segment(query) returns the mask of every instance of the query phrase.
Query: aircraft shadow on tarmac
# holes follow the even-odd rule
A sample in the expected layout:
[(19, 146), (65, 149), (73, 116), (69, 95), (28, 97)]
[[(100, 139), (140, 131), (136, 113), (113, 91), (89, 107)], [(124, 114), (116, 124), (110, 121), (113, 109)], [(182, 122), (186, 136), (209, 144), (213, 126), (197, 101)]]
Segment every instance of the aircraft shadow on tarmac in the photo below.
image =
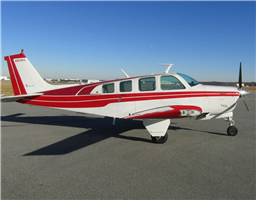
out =
[[(4, 121), (22, 123), (37, 124), (57, 126), (63, 126), (90, 129), (78, 134), (70, 137), (55, 143), (39, 149), (24, 155), (25, 156), (48, 155), (60, 155), (67, 154), (85, 147), (109, 138), (113, 137), (135, 141), (148, 142), (152, 143), (151, 139), (129, 136), (125, 136), (121, 134), (130, 130), (137, 129), (141, 129), (146, 130), (142, 122), (143, 121), (134, 120), (116, 119), (116, 125), (113, 127), (112, 122), (113, 118), (106, 117), (104, 118), (98, 118), (82, 116), (73, 116), (67, 115), (55, 116), (33, 117), (19, 117), (23, 115), (22, 113), (6, 116), (2, 116), (0, 120)], [(175, 130), (180, 130), (199, 131), (187, 128), (184, 128), (173, 126), (173, 121), (168, 129)], [(224, 135), (226, 134), (205, 131), (199, 130), (202, 132), (210, 133), (211, 134)]]

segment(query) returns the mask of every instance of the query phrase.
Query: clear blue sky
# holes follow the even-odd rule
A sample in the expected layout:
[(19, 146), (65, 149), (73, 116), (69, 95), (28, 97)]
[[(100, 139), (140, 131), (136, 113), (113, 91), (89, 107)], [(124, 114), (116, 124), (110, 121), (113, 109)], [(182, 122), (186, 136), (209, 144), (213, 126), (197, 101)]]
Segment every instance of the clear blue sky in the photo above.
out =
[(255, 2), (89, 2), (85, 1), (79, 2), (6, 2), (1, 1), (1, 53), (2, 75), (8, 75), (7, 65), (3, 58), (5, 56), (19, 53), (23, 48), (26, 56), (44, 78), (74, 78), (107, 79), (124, 78), (120, 68), (124, 69), (129, 76), (145, 75), (153, 73), (164, 73), (166, 66), (156, 66), (157, 63), (175, 63), (169, 72), (180, 72), (191, 76), (200, 81), (237, 81), (240, 60), (243, 64), (243, 81), (255, 81)]

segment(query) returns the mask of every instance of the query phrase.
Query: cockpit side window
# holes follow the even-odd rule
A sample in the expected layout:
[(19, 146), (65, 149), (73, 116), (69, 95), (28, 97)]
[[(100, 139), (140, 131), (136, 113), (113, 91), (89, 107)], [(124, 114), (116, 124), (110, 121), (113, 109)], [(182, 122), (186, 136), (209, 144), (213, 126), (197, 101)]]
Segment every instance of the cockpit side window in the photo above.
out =
[(180, 76), (192, 87), (197, 85), (200, 84), (199, 82), (192, 78), (184, 74), (178, 73), (176, 73)]
[(185, 87), (176, 77), (172, 76), (161, 76), (161, 89), (164, 90), (170, 90), (181, 89), (185, 89)]

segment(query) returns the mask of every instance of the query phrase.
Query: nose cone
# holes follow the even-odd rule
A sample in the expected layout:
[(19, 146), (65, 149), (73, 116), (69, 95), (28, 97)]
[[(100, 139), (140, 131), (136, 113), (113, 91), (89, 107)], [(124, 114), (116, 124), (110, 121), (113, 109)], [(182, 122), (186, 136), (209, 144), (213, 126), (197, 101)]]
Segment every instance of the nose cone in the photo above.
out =
[(242, 97), (250, 94), (251, 93), (247, 91), (242, 89), (239, 89), (240, 96), (242, 96)]

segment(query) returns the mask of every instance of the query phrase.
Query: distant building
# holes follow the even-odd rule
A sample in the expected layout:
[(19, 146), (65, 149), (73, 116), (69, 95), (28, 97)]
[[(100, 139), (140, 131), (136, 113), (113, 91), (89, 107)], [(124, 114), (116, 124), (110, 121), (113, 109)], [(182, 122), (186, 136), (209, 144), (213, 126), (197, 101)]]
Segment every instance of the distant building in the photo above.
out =
[(99, 80), (94, 80), (86, 79), (82, 79), (81, 82), (89, 84), (89, 83), (93, 83), (102, 82)]
[(88, 80), (87, 84), (88, 83), (96, 83), (101, 81), (99, 80)]
[(87, 84), (91, 83), (95, 83), (103, 81), (101, 80), (97, 80), (83, 79), (71, 79), (73, 78), (69, 79), (52, 79), (46, 78), (43, 80), (48, 81), (53, 81), (57, 82), (55, 81), (62, 82), (66, 82), (64, 83), (71, 82), (78, 82)]
[(0, 76), (0, 80), (10, 80), (10, 77), (4, 76)]
[(52, 79), (47, 78), (43, 80), (47, 81), (60, 81), (60, 79), (53, 79)]

